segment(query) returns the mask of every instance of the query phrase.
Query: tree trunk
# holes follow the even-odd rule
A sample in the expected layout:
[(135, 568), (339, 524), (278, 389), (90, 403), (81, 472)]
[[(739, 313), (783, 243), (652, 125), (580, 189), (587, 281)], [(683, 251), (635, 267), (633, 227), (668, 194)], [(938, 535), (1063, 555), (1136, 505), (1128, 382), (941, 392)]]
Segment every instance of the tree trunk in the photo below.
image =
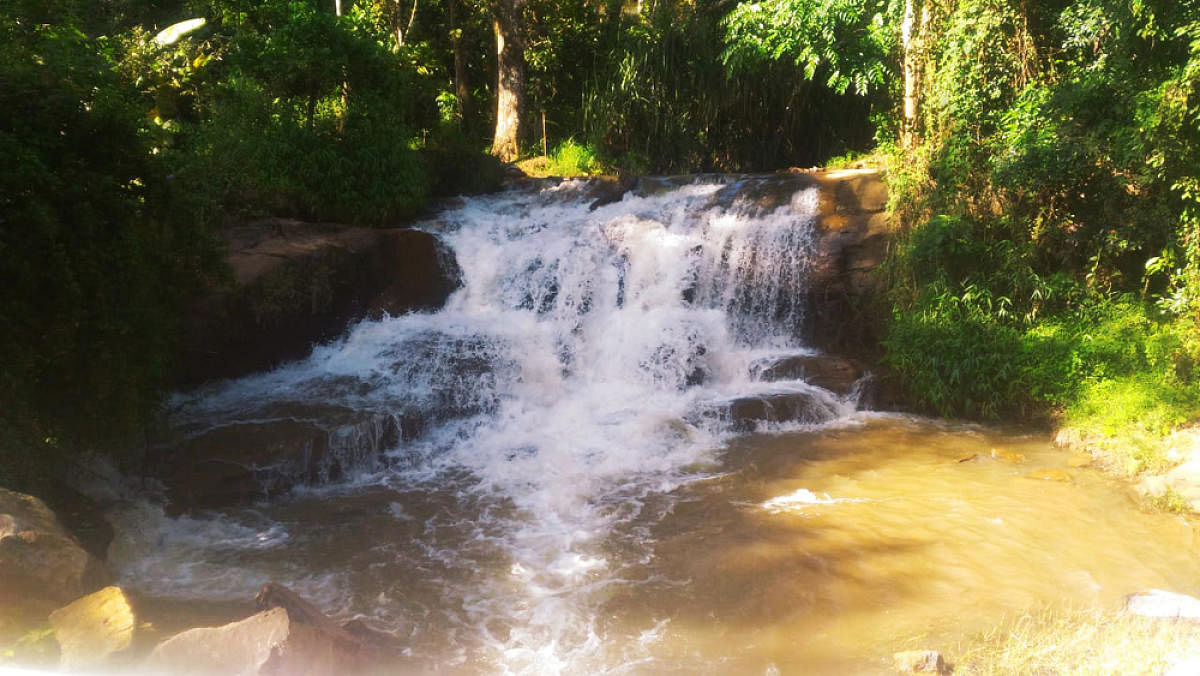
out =
[[(900, 129), (900, 143), (909, 149), (916, 142), (917, 126), (917, 105), (920, 94), (920, 69), (918, 47), (920, 39), (917, 31), (924, 32), (925, 22), (929, 13), (924, 11), (924, 0), (904, 0), (904, 22), (900, 26), (900, 38), (904, 53), (904, 122)], [(920, 29), (917, 28), (917, 13), (923, 14), (920, 20)]]
[(457, 7), (459, 0), (448, 0), (449, 11), (452, 35), (455, 92), (458, 100), (460, 117), (464, 131), (470, 127), (473, 116), (473, 104), (471, 92), (467, 76), (463, 47), (463, 39), (464, 29), (457, 20)]
[(496, 120), (492, 154), (504, 161), (513, 161), (518, 158), (523, 134), (523, 120), (525, 109), (526, 74), (525, 67), (522, 11), (526, 0), (498, 0), (494, 5), (494, 30), (496, 39), (497, 57)]

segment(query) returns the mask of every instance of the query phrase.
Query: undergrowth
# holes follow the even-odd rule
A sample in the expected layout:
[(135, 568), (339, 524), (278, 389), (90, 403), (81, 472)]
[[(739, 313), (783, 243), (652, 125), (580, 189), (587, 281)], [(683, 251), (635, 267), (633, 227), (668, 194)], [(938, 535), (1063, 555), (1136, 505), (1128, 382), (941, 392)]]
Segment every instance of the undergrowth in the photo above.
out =
[(1021, 674), (1096, 674), (1159, 674), (1168, 671), (1176, 661), (1200, 653), (1200, 626), (1185, 620), (1165, 620), (1091, 610), (1069, 611), (1046, 610), (1022, 616), (999, 626), (960, 647), (960, 656), (951, 656), (955, 674), (978, 676)]

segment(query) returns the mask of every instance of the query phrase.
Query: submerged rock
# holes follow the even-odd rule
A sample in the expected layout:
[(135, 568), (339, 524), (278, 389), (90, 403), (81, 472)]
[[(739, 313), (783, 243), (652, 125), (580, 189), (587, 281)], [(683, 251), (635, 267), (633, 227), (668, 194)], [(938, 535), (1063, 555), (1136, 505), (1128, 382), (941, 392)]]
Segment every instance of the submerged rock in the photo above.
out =
[(1023, 454), (1016, 452), (1003, 449), (992, 448), (989, 453), (991, 458), (1002, 462), (1013, 464), (1017, 464), (1025, 462), (1026, 458)]
[(136, 625), (135, 614), (122, 588), (110, 586), (79, 599), (51, 613), (49, 619), (61, 651), (61, 667), (65, 670), (75, 670), (102, 664), (111, 656), (127, 649), (132, 643)]
[(75, 538), (67, 533), (54, 513), (40, 500), (32, 496), (0, 488), (0, 602), (10, 598), (51, 599), (60, 602), (70, 601), (106, 583), (110, 576), (103, 563), (85, 550)]
[(1125, 611), (1143, 617), (1171, 619), (1186, 619), (1200, 622), (1200, 599), (1188, 595), (1160, 590), (1151, 590), (1146, 592), (1135, 593), (1126, 598)]
[(1062, 483), (1071, 483), (1073, 479), (1072, 473), (1059, 469), (1055, 469), (1045, 468), (1031, 471), (1021, 475), (1022, 477), (1037, 480), (1050, 481)]

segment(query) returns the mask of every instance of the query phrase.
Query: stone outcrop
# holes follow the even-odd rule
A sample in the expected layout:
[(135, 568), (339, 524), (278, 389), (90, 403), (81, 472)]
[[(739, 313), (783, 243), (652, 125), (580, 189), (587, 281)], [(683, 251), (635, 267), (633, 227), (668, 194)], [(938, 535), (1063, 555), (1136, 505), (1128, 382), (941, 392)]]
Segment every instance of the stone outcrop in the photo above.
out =
[(336, 425), (338, 411), (323, 412), (323, 419), (336, 426), (325, 427), (310, 422), (285, 418), (260, 422), (245, 422), (216, 427), (160, 450), (153, 468), (155, 476), (162, 481), (171, 500), (171, 509), (215, 508), (267, 498), (298, 485), (322, 483), (339, 478), (349, 472), (372, 467), (383, 449), (392, 447), (399, 441), (401, 432), (392, 416), (340, 412), (346, 418), (340, 426)]
[(866, 372), (862, 365), (853, 360), (825, 354), (797, 355), (761, 361), (751, 365), (751, 374), (755, 379), (768, 382), (799, 379), (831, 391), (843, 396), (848, 395)]
[(829, 395), (823, 395), (816, 391), (770, 391), (762, 393), (743, 396), (728, 400), (708, 402), (702, 405), (692, 414), (688, 416), (688, 422), (702, 425), (704, 420), (721, 420), (729, 422), (732, 429), (740, 433), (750, 433), (759, 429), (763, 424), (776, 423), (791, 423), (812, 424), (825, 422), (836, 417), (839, 413), (828, 399)]
[(50, 599), (60, 602), (68, 602), (107, 583), (109, 576), (102, 562), (85, 550), (75, 538), (66, 532), (54, 513), (38, 498), (0, 488), (0, 605), (7, 599), (20, 598)]
[(246, 619), (220, 627), (190, 629), (158, 644), (143, 664), (144, 673), (167, 673), (181, 675), (237, 675), (278, 674), (315, 676), (358, 673), (395, 657), (395, 653), (381, 646), (382, 638), (367, 639), (338, 625), (310, 604), (280, 585), (271, 583), (257, 597), (262, 611)]
[(268, 673), (267, 665), (274, 658), (292, 657), (298, 653), (304, 653), (312, 662), (311, 670), (299, 673), (333, 673), (333, 655), (326, 644), (312, 645), (311, 635), (303, 630), (295, 631), (284, 609), (273, 609), (221, 627), (192, 629), (181, 633), (158, 645), (143, 664), (144, 673), (168, 673), (180, 675), (250, 675)]
[(407, 229), (371, 229), (272, 218), (224, 232), (232, 279), (193, 301), (185, 316), (182, 349), (174, 380), (176, 386), (185, 387), (212, 379), (237, 377), (307, 355), (314, 343), (336, 338), (353, 321), (368, 315), (437, 309), (460, 284), (458, 267), (451, 254), (433, 234)]
[(127, 649), (132, 645), (136, 626), (135, 614), (125, 594), (119, 587), (109, 586), (72, 602), (50, 614), (49, 621), (60, 648), (62, 670), (74, 671), (103, 664), (113, 655)]
[(880, 336), (868, 308), (877, 289), (871, 272), (885, 260), (896, 233), (894, 222), (885, 211), (888, 195), (886, 186), (876, 169), (812, 172), (820, 188), (817, 227), (816, 255), (811, 275), (806, 330), (809, 344), (824, 350), (853, 354), (868, 354), (876, 350)]

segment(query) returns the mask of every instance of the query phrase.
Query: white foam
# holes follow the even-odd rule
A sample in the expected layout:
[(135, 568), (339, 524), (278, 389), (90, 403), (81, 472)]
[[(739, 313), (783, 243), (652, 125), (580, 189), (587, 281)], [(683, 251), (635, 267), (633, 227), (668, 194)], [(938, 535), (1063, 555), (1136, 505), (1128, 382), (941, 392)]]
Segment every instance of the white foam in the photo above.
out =
[[(217, 425), (287, 416), (324, 421), (335, 411), (437, 414), (423, 436), (390, 449), (391, 467), (357, 477), (357, 482), (452, 493), (461, 512), (440, 511), (426, 522), (419, 549), (422, 566), (478, 569), (470, 585), (445, 581), (447, 594), (457, 595), (463, 615), (453, 620), (465, 634), (459, 660), (480, 659), (506, 673), (576, 672), (606, 650), (595, 624), (595, 611), (618, 572), (603, 547), (603, 538), (643, 500), (710, 476), (697, 468), (709, 463), (729, 431), (720, 424), (698, 424), (693, 413), (705, 403), (735, 396), (751, 387), (750, 364), (765, 357), (806, 351), (798, 339), (811, 256), (816, 191), (799, 189), (788, 205), (764, 215), (736, 206), (712, 206), (726, 182), (695, 183), (655, 196), (631, 196), (591, 211), (578, 182), (566, 182), (545, 190), (464, 199), (425, 225), (455, 251), (464, 282), (442, 311), (362, 322), (345, 339), (319, 348), (306, 360), (174, 398), (171, 406), (177, 427), (195, 435)], [(142, 510), (122, 518), (118, 564), (130, 582), (155, 594), (240, 595), (263, 581), (251, 561), (259, 548), (289, 547), (287, 530), (231, 522), (229, 518), (171, 520)], [(417, 520), (415, 509), (394, 499), (383, 508), (399, 522)], [(383, 592), (370, 596), (381, 608), (354, 608), (357, 613), (398, 613)], [(830, 418), (850, 413), (854, 406), (824, 392)], [(238, 551), (230, 565), (204, 553), (222, 547)], [(483, 561), (499, 552), (508, 562), (500, 567), (472, 563), (475, 550)], [(809, 505), (799, 493), (763, 505)], [(488, 623), (500, 617), (511, 630), (494, 636)], [(646, 643), (664, 629), (661, 621), (642, 635)], [(636, 662), (645, 655), (625, 654), (619, 659)], [(813, 388), (796, 382), (778, 388)]]
[(826, 494), (818, 495), (807, 489), (801, 488), (793, 492), (785, 495), (775, 497), (761, 503), (760, 507), (765, 510), (774, 514), (801, 511), (810, 506), (817, 505), (829, 505), (841, 503), (853, 503), (867, 501), (860, 498), (833, 498)]

